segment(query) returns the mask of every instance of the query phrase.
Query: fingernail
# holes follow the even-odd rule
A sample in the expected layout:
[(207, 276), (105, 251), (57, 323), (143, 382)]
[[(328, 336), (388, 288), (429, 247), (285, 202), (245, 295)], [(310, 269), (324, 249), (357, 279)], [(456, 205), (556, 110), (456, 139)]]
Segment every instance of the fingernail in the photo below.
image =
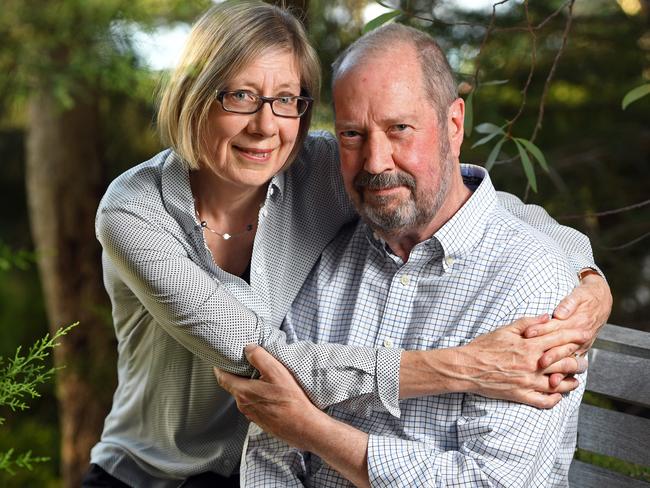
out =
[(538, 330), (530, 330), (527, 335), (530, 338), (536, 337), (538, 334)]
[(213, 366), (213, 370), (215, 377), (216, 377), (218, 382), (220, 382), (221, 376), (221, 372), (218, 368), (214, 367)]
[(244, 351), (245, 355), (248, 357), (253, 351), (257, 346), (256, 344), (249, 344), (245, 346)]
[(566, 306), (562, 305), (560, 306), (559, 306), (557, 311), (562, 314), (567, 314), (569, 313), (569, 309)]

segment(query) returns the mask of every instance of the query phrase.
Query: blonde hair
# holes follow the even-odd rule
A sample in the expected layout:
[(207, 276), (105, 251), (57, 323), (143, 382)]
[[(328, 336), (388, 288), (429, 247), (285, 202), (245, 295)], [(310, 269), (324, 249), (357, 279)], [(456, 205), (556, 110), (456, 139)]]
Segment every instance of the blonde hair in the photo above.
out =
[[(162, 140), (184, 158), (192, 169), (198, 169), (203, 147), (209, 110), (216, 99), (217, 92), (225, 88), (228, 82), (250, 63), (270, 49), (287, 51), (294, 55), (301, 79), (301, 95), (318, 99), (321, 78), (320, 67), (315, 50), (309, 43), (303, 26), (288, 10), (261, 2), (226, 2), (212, 7), (197, 20), (192, 29), (178, 65), (161, 91), (157, 120), (158, 130)], [(294, 159), (307, 134), (312, 114), (313, 103), (300, 120), (299, 133), (294, 147), (287, 161), (287, 165)]]

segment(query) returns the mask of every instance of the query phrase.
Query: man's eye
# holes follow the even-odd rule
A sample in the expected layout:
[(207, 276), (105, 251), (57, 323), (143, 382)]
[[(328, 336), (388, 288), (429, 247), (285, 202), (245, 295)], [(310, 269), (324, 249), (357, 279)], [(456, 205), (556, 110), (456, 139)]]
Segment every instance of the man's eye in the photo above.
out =
[(396, 124), (394, 127), (395, 130), (398, 131), (403, 131), (409, 128), (407, 124)]
[(353, 138), (359, 136), (359, 134), (357, 131), (351, 130), (345, 130), (347, 131), (342, 131), (340, 132), (340, 136), (346, 138)]

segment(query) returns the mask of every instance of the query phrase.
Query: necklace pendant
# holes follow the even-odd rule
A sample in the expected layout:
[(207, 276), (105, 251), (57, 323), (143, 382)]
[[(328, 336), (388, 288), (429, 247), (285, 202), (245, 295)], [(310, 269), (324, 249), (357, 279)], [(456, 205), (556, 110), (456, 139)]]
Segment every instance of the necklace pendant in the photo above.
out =
[(224, 240), (229, 240), (231, 237), (231, 235), (227, 233), (224, 233), (226, 234), (222, 234), (224, 235), (222, 236)]

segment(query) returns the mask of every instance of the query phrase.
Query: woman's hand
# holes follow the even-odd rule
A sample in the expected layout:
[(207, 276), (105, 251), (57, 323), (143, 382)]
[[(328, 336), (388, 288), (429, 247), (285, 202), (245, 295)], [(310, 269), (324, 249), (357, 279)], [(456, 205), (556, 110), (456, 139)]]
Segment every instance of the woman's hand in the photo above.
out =
[(578, 345), (577, 350), (567, 344), (560, 345), (547, 351), (541, 359), (541, 365), (545, 367), (562, 359), (572, 354), (571, 350), (580, 354), (585, 354), (592, 345), (600, 329), (605, 323), (611, 311), (612, 303), (612, 296), (608, 285), (600, 275), (593, 273), (585, 276), (581, 281), (580, 285), (573, 290), (571, 294), (562, 300), (554, 312), (554, 318), (558, 319), (542, 324), (536, 324), (526, 329), (524, 336), (529, 338), (551, 333), (561, 328), (566, 329), (574, 329), (583, 333), (582, 337), (575, 341)]
[[(549, 320), (548, 315), (534, 318), (522, 318), (510, 325), (476, 338), (469, 344), (456, 348), (458, 368), (462, 376), (469, 384), (466, 390), (483, 396), (514, 401), (541, 408), (551, 408), (561, 400), (561, 393), (571, 391), (579, 385), (576, 379), (564, 376), (579, 372), (585, 366), (574, 357), (565, 357), (572, 355), (585, 341), (585, 333), (582, 329), (558, 327), (557, 320)], [(540, 359), (546, 351), (554, 348), (562, 348), (565, 353), (557, 362), (547, 365), (540, 364)], [(546, 334), (530, 339), (523, 337), (524, 331), (533, 327), (550, 331)], [(551, 373), (555, 379), (552, 383)]]

